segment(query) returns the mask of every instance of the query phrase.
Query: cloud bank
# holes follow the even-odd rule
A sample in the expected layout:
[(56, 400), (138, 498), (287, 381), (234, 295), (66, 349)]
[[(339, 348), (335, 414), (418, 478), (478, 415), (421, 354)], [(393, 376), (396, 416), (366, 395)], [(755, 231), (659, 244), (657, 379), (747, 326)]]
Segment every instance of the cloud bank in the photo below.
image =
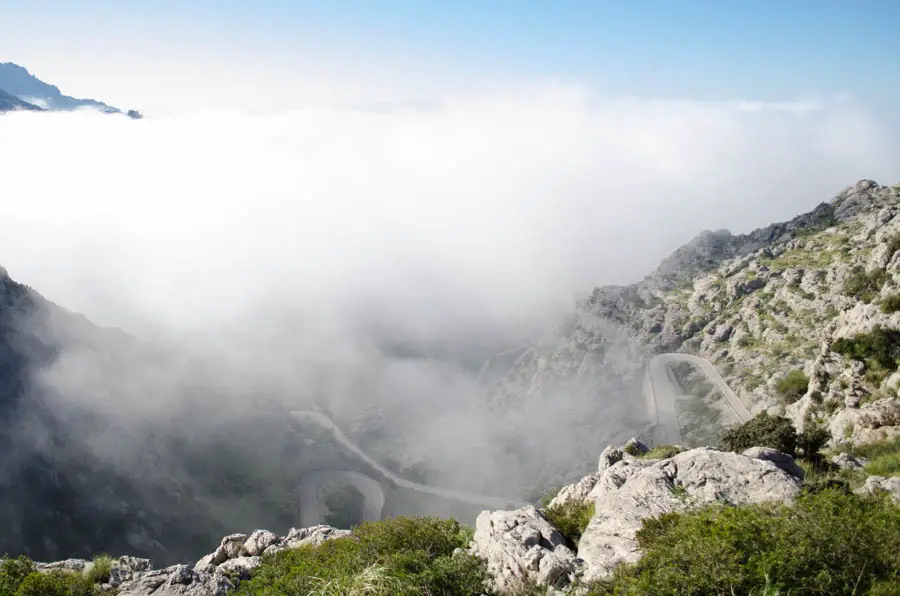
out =
[[(455, 356), (508, 347), (538, 337), (571, 308), (574, 298), (600, 284), (633, 282), (651, 270), (660, 259), (704, 229), (726, 227), (740, 233), (806, 211), (861, 177), (892, 183), (898, 176), (900, 136), (895, 125), (851, 100), (773, 103), (599, 98), (582, 87), (551, 85), (451, 97), (423, 106), (301, 109), (281, 112), (203, 111), (134, 121), (92, 113), (4, 115), (0, 120), (0, 163), (4, 169), (0, 207), (0, 260), (13, 277), (33, 286), (50, 299), (93, 320), (227, 363), (231, 375), (219, 380), (216, 413), (247, 411), (246, 395), (263, 393), (293, 403), (326, 405), (352, 419), (404, 418), (402, 426), (415, 432), (414, 460), (428, 462), (444, 481), (463, 479), (484, 487), (496, 471), (488, 454), (496, 447), (474, 374), (452, 359), (396, 360), (389, 346), (450, 346)], [(72, 400), (121, 412), (135, 425), (167, 411), (178, 391), (162, 391), (141, 373), (140, 364), (115, 370), (91, 369), (77, 352), (64, 357), (46, 377)], [(567, 414), (539, 408), (523, 423), (536, 449), (553, 436), (553, 449), (565, 458)], [(92, 438), (98, 452), (112, 459), (129, 456), (121, 444), (134, 430), (126, 426)], [(172, 387), (198, 375), (188, 364), (170, 372)]]

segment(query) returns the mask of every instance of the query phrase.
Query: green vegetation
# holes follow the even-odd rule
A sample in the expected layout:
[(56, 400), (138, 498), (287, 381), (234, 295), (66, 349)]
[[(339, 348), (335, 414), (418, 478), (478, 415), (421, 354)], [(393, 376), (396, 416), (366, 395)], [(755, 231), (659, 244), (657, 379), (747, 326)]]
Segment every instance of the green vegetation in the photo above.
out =
[(576, 549), (583, 533), (594, 514), (595, 510), (594, 500), (583, 503), (572, 502), (547, 508), (543, 512), (544, 517), (564, 536), (569, 547)]
[(362, 524), (356, 528), (351, 536), (328, 541), (317, 547), (307, 546), (266, 556), (251, 580), (242, 583), (237, 592), (241, 595), (296, 596), (311, 594), (332, 595), (357, 594), (371, 596), (441, 595), (446, 596), (468, 596), (484, 592), (483, 584), (486, 574), (484, 563), (471, 555), (453, 554), (455, 549), (467, 547), (472, 532), (455, 521), (432, 518), (399, 518)]
[(895, 312), (900, 311), (900, 294), (892, 294), (883, 299), (880, 304), (881, 309), (883, 313), (887, 314), (891, 314)]
[(870, 302), (877, 296), (885, 282), (887, 274), (884, 270), (877, 270), (871, 273), (866, 273), (862, 266), (857, 266), (852, 272), (850, 276), (845, 280), (843, 288), (844, 293), (866, 303)]
[(590, 593), (596, 596), (663, 594), (708, 595), (779, 593), (795, 596), (818, 595), (899, 594), (900, 588), (900, 509), (885, 499), (856, 496), (840, 490), (827, 489), (801, 496), (793, 506), (770, 504), (733, 507), (717, 504), (691, 513), (675, 513), (648, 520), (638, 534), (638, 541), (645, 554), (637, 564), (621, 567), (610, 581), (594, 586)]
[(16, 559), (7, 559), (0, 563), (0, 596), (97, 596), (103, 593), (95, 583), (80, 573), (63, 570), (55, 570), (45, 573), (38, 572), (33, 562), (26, 557), (20, 557)]
[(641, 456), (642, 459), (666, 459), (674, 456), (683, 451), (683, 449), (677, 446), (671, 445), (659, 445)]
[(809, 383), (809, 378), (804, 374), (802, 370), (793, 370), (776, 383), (776, 389), (786, 403), (792, 403), (798, 400), (806, 393)]
[(742, 424), (731, 427), (722, 435), (719, 448), (727, 451), (742, 452), (751, 447), (758, 446), (769, 447), (791, 455), (796, 455), (797, 439), (797, 434), (790, 420), (780, 416), (770, 416), (766, 412), (762, 412), (752, 419)]
[(844, 448), (843, 450), (856, 457), (866, 457), (869, 461), (864, 470), (867, 474), (885, 476), (900, 476), (900, 437), (889, 441)]
[(112, 559), (107, 555), (100, 555), (94, 559), (93, 564), (85, 570), (84, 577), (89, 583), (94, 584), (104, 583), (108, 582), (111, 574), (112, 566)]
[(876, 382), (897, 368), (900, 357), (900, 331), (879, 326), (869, 333), (859, 334), (851, 338), (842, 338), (835, 341), (832, 345), (832, 350), (848, 358), (859, 360), (865, 363), (870, 379)]

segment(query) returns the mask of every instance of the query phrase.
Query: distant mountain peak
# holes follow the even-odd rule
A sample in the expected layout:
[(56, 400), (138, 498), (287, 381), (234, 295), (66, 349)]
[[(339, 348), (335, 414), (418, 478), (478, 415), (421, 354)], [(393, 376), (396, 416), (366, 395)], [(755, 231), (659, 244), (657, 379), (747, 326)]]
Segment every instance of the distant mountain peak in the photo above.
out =
[[(0, 63), (0, 112), (18, 109), (57, 111), (71, 111), (83, 108), (90, 108), (99, 110), (106, 113), (124, 113), (120, 109), (94, 99), (82, 99), (64, 95), (57, 86), (42, 81), (24, 67), (11, 62)], [(135, 110), (129, 110), (124, 114), (135, 119), (141, 118), (141, 114)], [(12, 99), (18, 99), (21, 103), (17, 103)]]

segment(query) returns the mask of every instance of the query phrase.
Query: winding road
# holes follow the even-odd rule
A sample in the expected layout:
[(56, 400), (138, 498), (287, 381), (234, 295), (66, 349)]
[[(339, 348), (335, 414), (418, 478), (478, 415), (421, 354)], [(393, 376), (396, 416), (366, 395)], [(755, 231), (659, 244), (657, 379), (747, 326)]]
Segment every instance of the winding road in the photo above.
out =
[(664, 442), (670, 444), (680, 444), (682, 439), (677, 419), (676, 402), (682, 395), (682, 390), (671, 376), (670, 365), (679, 362), (685, 362), (696, 366), (721, 393), (739, 421), (744, 422), (752, 418), (749, 411), (727, 384), (713, 365), (706, 359), (693, 355), (678, 353), (667, 353), (655, 356), (648, 363), (644, 386), (645, 395), (650, 415), (666, 434)]
[[(313, 422), (331, 430), (336, 441), (382, 475), (387, 480), (397, 486), (448, 499), (493, 509), (504, 509), (512, 507), (519, 507), (529, 504), (517, 500), (476, 494), (450, 489), (423, 485), (404, 479), (387, 469), (368, 455), (352, 442), (330, 418), (318, 412), (310, 411), (292, 411), (291, 415), (301, 421)], [(318, 487), (327, 484), (342, 484), (354, 486), (365, 497), (364, 518), (368, 520), (366, 510), (374, 516), (377, 509), (377, 516), (373, 519), (380, 519), (385, 497), (381, 484), (364, 474), (355, 472), (322, 470), (303, 475), (298, 491), (301, 522), (316, 521), (309, 526), (321, 522), (322, 507), (317, 498)]]
[[(666, 435), (662, 442), (673, 444), (682, 443), (677, 417), (676, 402), (682, 396), (682, 391), (670, 371), (670, 364), (684, 362), (695, 365), (722, 394), (738, 419), (743, 422), (752, 418), (748, 410), (709, 361), (689, 354), (667, 353), (653, 357), (648, 363), (644, 383), (644, 392), (649, 415), (653, 421)], [(385, 495), (382, 483), (360, 472), (320, 470), (304, 474), (298, 488), (301, 527), (307, 527), (322, 523), (325, 513), (318, 495), (320, 487), (337, 484), (354, 486), (364, 497), (363, 519), (371, 521), (380, 520), (385, 501)], [(452, 489), (424, 485), (404, 479), (380, 464), (349, 439), (327, 415), (313, 411), (299, 410), (291, 412), (291, 416), (302, 422), (312, 422), (330, 430), (336, 441), (380, 474), (386, 480), (396, 486), (456, 501), (494, 509), (505, 509), (529, 504), (517, 500), (476, 494)]]

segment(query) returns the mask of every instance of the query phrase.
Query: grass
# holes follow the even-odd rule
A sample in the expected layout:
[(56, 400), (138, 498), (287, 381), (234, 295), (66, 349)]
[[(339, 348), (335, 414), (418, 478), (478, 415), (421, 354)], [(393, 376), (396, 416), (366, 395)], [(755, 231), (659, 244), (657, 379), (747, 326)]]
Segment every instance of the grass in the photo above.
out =
[(564, 537), (568, 546), (573, 549), (577, 549), (581, 537), (595, 513), (595, 504), (592, 499), (584, 503), (572, 502), (547, 508), (543, 512), (544, 516), (553, 526), (557, 528)]
[(892, 294), (883, 299), (880, 304), (881, 311), (886, 314), (891, 314), (895, 312), (900, 311), (900, 294)]
[(466, 596), (482, 593), (487, 575), (484, 562), (470, 555), (454, 551), (468, 546), (473, 532), (453, 520), (399, 517), (378, 522), (364, 523), (355, 528), (351, 536), (328, 541), (317, 547), (310, 545), (265, 556), (251, 579), (242, 583), (236, 594), (243, 595), (288, 596), (311, 595), (324, 596), (356, 594), (370, 596), (408, 596), (424, 594), (451, 596)]
[(775, 388), (785, 403), (794, 403), (804, 395), (807, 391), (810, 379), (804, 374), (802, 370), (794, 370), (789, 372), (786, 376), (778, 381)]
[(843, 293), (853, 297), (866, 303), (871, 302), (878, 294), (886, 281), (887, 275), (885, 271), (880, 269), (868, 274), (861, 266), (857, 266), (845, 281), (843, 287)]
[(99, 584), (108, 582), (109, 580), (112, 568), (112, 560), (110, 556), (106, 555), (100, 555), (94, 559), (91, 565), (85, 569), (84, 574), (85, 579), (92, 584)]
[(641, 459), (645, 459), (649, 460), (656, 459), (667, 459), (672, 457), (683, 451), (681, 447), (670, 445), (659, 445), (641, 456)]
[(777, 503), (737, 506), (718, 504), (687, 513), (672, 513), (646, 520), (636, 537), (644, 555), (638, 563), (619, 567), (611, 579), (595, 584), (590, 591), (593, 596), (631, 596), (655, 594), (687, 595), (790, 594), (797, 596), (815, 595), (900, 594), (897, 553), (900, 548), (900, 509), (885, 499), (858, 496), (840, 490), (826, 489), (815, 493), (800, 496), (793, 506)]
[(864, 468), (865, 473), (870, 475), (889, 476), (900, 476), (900, 437), (892, 440), (857, 446), (843, 446), (839, 450), (847, 452), (854, 456), (867, 458), (869, 462)]

